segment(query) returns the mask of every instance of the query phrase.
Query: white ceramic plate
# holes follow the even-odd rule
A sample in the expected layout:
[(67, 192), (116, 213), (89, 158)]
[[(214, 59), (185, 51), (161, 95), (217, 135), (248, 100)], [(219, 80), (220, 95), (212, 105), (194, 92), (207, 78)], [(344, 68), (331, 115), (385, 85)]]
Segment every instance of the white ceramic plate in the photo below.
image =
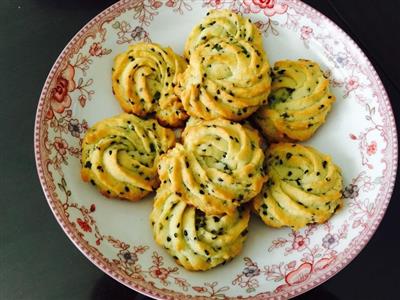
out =
[[(59, 223), (76, 246), (99, 268), (125, 285), (142, 293), (159, 298), (216, 297), (268, 298), (291, 297), (313, 288), (338, 272), (358, 254), (373, 234), (382, 218), (391, 196), (397, 165), (397, 136), (391, 107), (381, 82), (367, 58), (347, 35), (323, 15), (297, 0), (268, 1), (256, 0), (207, 0), (201, 1), (179, 0), (159, 1), (155, 0), (120, 1), (94, 18), (71, 40), (55, 63), (45, 83), (38, 106), (35, 127), (35, 150), (38, 172), (47, 200)], [(111, 91), (111, 70), (114, 56), (126, 49), (129, 44), (144, 40), (171, 46), (177, 53), (182, 53), (184, 41), (193, 27), (211, 8), (224, 8), (238, 10), (253, 21), (263, 33), (265, 45), (271, 64), (278, 59), (308, 58), (319, 62), (329, 75), (337, 100), (327, 122), (308, 143), (333, 156), (334, 161), (342, 167), (345, 181), (345, 207), (325, 225), (311, 226), (296, 232), (286, 229), (273, 229), (265, 227), (256, 216), (252, 218), (247, 242), (241, 255), (228, 264), (206, 272), (189, 272), (176, 265), (171, 257), (153, 241), (148, 218), (152, 205), (152, 196), (135, 203), (105, 199), (96, 189), (80, 180), (80, 143), (86, 129), (97, 121), (122, 112)]]

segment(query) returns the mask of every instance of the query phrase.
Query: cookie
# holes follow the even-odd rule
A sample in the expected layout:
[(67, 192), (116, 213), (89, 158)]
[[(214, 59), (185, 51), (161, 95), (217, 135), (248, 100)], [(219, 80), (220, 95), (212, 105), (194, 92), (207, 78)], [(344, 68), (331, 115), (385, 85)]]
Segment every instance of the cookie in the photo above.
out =
[(186, 41), (184, 53), (185, 57), (189, 59), (191, 55), (198, 46), (206, 43), (211, 39), (216, 37), (227, 41), (242, 40), (252, 43), (258, 48), (262, 48), (262, 37), (260, 32), (256, 26), (247, 18), (245, 18), (227, 9), (222, 10), (212, 10), (208, 12), (206, 17), (198, 24), (194, 27)]
[(193, 205), (208, 214), (234, 213), (238, 206), (249, 201), (259, 193), (266, 179), (264, 168), (264, 154), (260, 145), (261, 141), (258, 132), (249, 126), (222, 119), (208, 121), (196, 121), (190, 122), (182, 134), (183, 145), (178, 144), (161, 158), (158, 172), (162, 183), (170, 183), (173, 191), (179, 193), (186, 202)]
[(178, 75), (178, 86), (174, 89), (181, 99), (185, 109), (189, 115), (207, 120), (222, 118), (237, 121), (245, 119), (255, 112), (261, 104), (266, 104), (271, 85), (270, 68), (264, 49), (255, 47), (252, 43), (242, 40), (231, 42), (218, 38), (213, 38), (206, 43), (198, 46), (191, 55), (189, 66), (184, 73)]
[(232, 215), (208, 215), (183, 201), (180, 195), (172, 192), (169, 184), (162, 185), (157, 191), (153, 208), (150, 218), (155, 241), (166, 249), (174, 259), (186, 269), (194, 271), (200, 270), (205, 271), (232, 259), (240, 253), (247, 235), (247, 230), (250, 217), (249, 209), (246, 207), (238, 207)]
[(156, 120), (143, 120), (133, 115), (124, 113), (117, 116), (100, 121), (88, 130), (82, 142), (82, 163), (81, 176), (84, 181), (89, 181), (99, 189), (101, 193), (108, 197), (137, 201), (156, 189), (159, 184), (156, 165), (160, 156), (175, 144), (175, 137), (173, 131), (159, 125)]
[(309, 224), (316, 223), (323, 223), (329, 219), (337, 210), (343, 206), (342, 187), (342, 178), (340, 169), (333, 163), (331, 158), (327, 155), (323, 154), (311, 147), (289, 143), (279, 143), (270, 145), (268, 153), (267, 163), (269, 179), (263, 188), (262, 192), (254, 199), (253, 204), (255, 210), (260, 216), (264, 223), (273, 227), (279, 227), (288, 226), (294, 229), (298, 229)]
[(329, 81), (324, 75), (320, 67), (317, 63), (307, 60), (302, 60), (292, 61), (286, 60), (277, 62), (273, 69), (273, 75), (272, 88), (268, 104), (260, 108), (254, 116), (254, 119), (266, 137), (272, 142), (287, 141), (305, 141), (312, 137), (319, 127), (324, 123), (333, 103), (335, 102), (335, 96), (330, 92), (329, 85)]
[(184, 71), (186, 67), (186, 63), (183, 58), (174, 53), (171, 48), (165, 48), (153, 43), (138, 43), (129, 47), (127, 51), (115, 57), (112, 75), (112, 85), (114, 94), (124, 111), (135, 114), (142, 117), (150, 113), (154, 113), (159, 122), (164, 126), (177, 127), (183, 126), (185, 121), (188, 117), (184, 110), (181, 102), (175, 93), (174, 88), (177, 82), (177, 74)]

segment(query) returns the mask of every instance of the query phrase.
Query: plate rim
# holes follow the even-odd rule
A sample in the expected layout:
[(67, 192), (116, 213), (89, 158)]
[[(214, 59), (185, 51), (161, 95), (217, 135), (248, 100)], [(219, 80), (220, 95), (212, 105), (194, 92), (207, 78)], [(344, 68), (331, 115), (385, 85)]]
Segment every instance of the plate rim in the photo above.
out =
[[(52, 66), (41, 91), (35, 117), (34, 130), (34, 152), (37, 172), (41, 186), (48, 204), (54, 216), (66, 235), (82, 254), (104, 273), (131, 289), (150, 297), (160, 299), (177, 299), (181, 297), (176, 295), (172, 296), (167, 294), (165, 289), (153, 287), (153, 289), (148, 289), (137, 284), (138, 283), (128, 281), (117, 273), (100, 259), (83, 244), (77, 239), (76, 235), (68, 226), (59, 213), (55, 204), (56, 200), (49, 190), (42, 166), (40, 147), (41, 120), (44, 113), (43, 109), (45, 102), (45, 97), (49, 89), (51, 80), (71, 47), (78, 42), (82, 36), (83, 36), (106, 15), (124, 5), (135, 0), (120, 0), (100, 12), (85, 24), (68, 42), (60, 53)], [(390, 124), (390, 130), (393, 136), (393, 143), (392, 147), (393, 161), (385, 169), (393, 172), (387, 182), (388, 186), (378, 215), (375, 221), (370, 227), (369, 231), (359, 244), (352, 249), (347, 256), (342, 259), (334, 269), (327, 273), (321, 274), (321, 278), (317, 278), (297, 288), (293, 291), (284, 293), (283, 297), (291, 298), (304, 293), (316, 287), (325, 282), (341, 271), (353, 261), (366, 246), (373, 236), (378, 228), (386, 212), (393, 193), (398, 170), (398, 136), (396, 122), (394, 115), (393, 109), (386, 90), (375, 68), (365, 53), (351, 37), (338, 25), (329, 18), (311, 6), (299, 0), (284, 0), (285, 3), (293, 3), (302, 7), (316, 16), (321, 20), (332, 26), (345, 40), (354, 50), (360, 54), (367, 64), (366, 67), (375, 80), (375, 85), (382, 95), (383, 103), (389, 111), (388, 119)], [(244, 297), (240, 299), (260, 299), (264, 297), (263, 292), (257, 295), (248, 297)], [(186, 298), (199, 299), (207, 299), (203, 296), (185, 296)], [(239, 299), (236, 297), (231, 297), (228, 299)]]

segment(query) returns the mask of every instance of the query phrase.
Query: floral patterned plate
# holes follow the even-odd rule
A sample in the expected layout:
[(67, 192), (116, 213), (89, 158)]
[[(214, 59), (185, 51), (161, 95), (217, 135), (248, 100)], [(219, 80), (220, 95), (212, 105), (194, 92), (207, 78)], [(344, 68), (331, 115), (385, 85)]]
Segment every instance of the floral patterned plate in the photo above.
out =
[[(38, 106), (35, 127), (35, 150), (38, 173), (48, 202), (56, 218), (70, 239), (100, 269), (127, 286), (155, 298), (275, 298), (291, 297), (307, 291), (328, 279), (349, 263), (361, 250), (373, 234), (382, 218), (391, 196), (397, 167), (397, 137), (391, 106), (381, 82), (367, 58), (347, 35), (323, 15), (297, 0), (205, 0), (201, 1), (181, 0), (124, 0), (115, 4), (94, 18), (71, 40), (55, 63), (45, 83)], [(92, 187), (80, 180), (80, 142), (87, 128), (97, 121), (122, 112), (111, 91), (111, 70), (114, 56), (126, 49), (129, 44), (139, 41), (152, 41), (171, 46), (177, 53), (182, 52), (185, 40), (191, 29), (211, 8), (230, 8), (251, 18), (262, 32), (271, 63), (279, 59), (308, 58), (319, 62), (329, 77), (337, 100), (327, 122), (309, 143), (324, 152), (331, 154), (343, 170), (345, 185), (345, 208), (324, 225), (311, 226), (299, 231), (266, 228), (255, 215), (251, 221), (248, 239), (241, 255), (228, 264), (203, 273), (189, 272), (176, 265), (171, 257), (153, 241), (148, 219), (152, 204), (152, 197), (136, 203), (105, 199)]]

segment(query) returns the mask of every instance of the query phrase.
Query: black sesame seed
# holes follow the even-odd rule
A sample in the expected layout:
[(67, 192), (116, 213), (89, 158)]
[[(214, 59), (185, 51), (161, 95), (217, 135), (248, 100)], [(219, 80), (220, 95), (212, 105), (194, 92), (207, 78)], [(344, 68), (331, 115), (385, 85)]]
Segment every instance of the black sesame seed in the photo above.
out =
[(289, 118), (289, 116), (287, 112), (284, 113), (280, 115), (280, 116), (285, 119), (288, 118)]
[(334, 214), (340, 207), (340, 206), (338, 203), (334, 209)]

